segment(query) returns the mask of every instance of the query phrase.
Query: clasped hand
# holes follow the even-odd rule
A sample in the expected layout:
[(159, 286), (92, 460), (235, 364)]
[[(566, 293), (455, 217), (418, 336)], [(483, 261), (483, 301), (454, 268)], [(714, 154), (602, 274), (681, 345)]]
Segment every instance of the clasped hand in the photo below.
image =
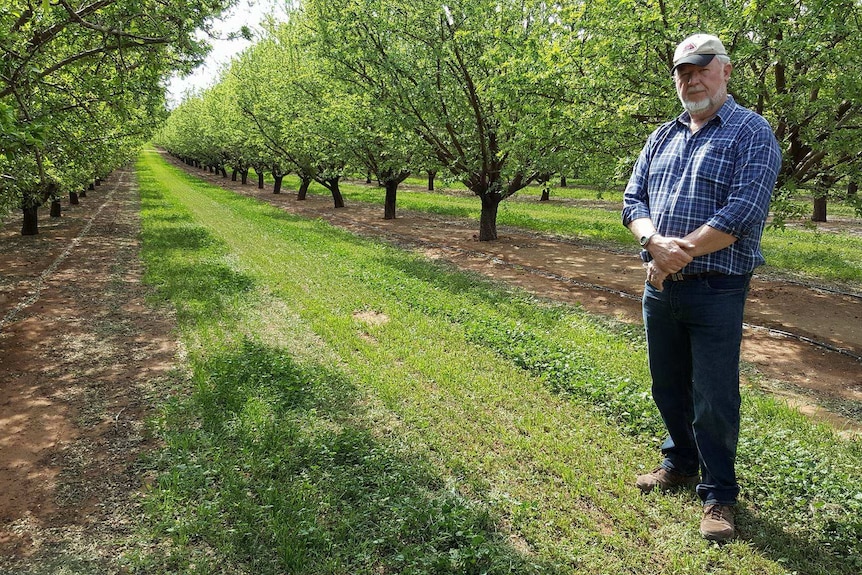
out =
[(663, 283), (667, 276), (678, 272), (692, 261), (693, 257), (689, 252), (695, 248), (693, 242), (680, 238), (668, 238), (661, 236), (656, 236), (649, 244), (649, 249), (652, 259), (649, 263), (645, 264), (648, 282), (660, 292), (663, 288)]

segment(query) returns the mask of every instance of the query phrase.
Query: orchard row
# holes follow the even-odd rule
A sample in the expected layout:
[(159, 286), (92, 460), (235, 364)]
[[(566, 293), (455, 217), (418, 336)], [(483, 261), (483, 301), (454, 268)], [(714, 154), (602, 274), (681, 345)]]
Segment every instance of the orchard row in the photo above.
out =
[(199, 40), (196, 30), (207, 27), (212, 19), (236, 0), (96, 0), (85, 2), (62, 0), (3, 0), (0, 14), (0, 217), (17, 207), (24, 210), (23, 234), (30, 235), (38, 232), (37, 208), (61, 196), (82, 192), (114, 168), (128, 162), (166, 118), (165, 84), (172, 71), (192, 70), (206, 53), (207, 46)]
[(862, 8), (857, 0), (817, 1), (638, 2), (630, 0), (549, 3), (544, 1), (475, 0), (444, 4), (429, 0), (304, 0), (270, 23), (262, 39), (234, 60), (212, 88), (188, 98), (172, 115), (157, 141), (175, 154), (202, 165), (271, 172), (277, 183), (285, 173), (294, 172), (306, 183), (316, 181), (331, 190), (336, 206), (342, 201), (337, 182), (345, 174), (373, 174), (387, 190), (387, 217), (393, 217), (396, 187), (411, 172), (432, 171), (461, 182), (481, 200), (480, 240), (495, 239), (498, 203), (532, 182), (547, 181), (555, 174), (603, 181), (624, 180), (648, 132), (681, 111), (669, 71), (674, 46), (688, 33), (703, 31), (722, 36), (734, 63), (729, 91), (739, 103), (757, 110), (770, 121), (783, 148), (784, 162), (774, 206), (779, 220), (793, 205), (798, 188), (814, 189), (823, 208), (830, 191), (858, 180), (862, 161), (862, 50), (858, 49)]

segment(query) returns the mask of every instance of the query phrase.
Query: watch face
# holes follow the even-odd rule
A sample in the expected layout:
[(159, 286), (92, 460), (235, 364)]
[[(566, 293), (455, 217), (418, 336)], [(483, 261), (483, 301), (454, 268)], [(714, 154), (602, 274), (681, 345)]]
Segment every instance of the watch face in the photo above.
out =
[(641, 236), (639, 242), (642, 247), (646, 245), (648, 238), (648, 236)]

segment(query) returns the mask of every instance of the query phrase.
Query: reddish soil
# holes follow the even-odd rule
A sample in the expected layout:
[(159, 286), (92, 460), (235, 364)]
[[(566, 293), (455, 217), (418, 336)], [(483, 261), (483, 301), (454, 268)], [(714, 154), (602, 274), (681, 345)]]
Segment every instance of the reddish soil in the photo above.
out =
[[(42, 561), (53, 553), (72, 553), (95, 562), (114, 552), (116, 537), (131, 528), (138, 514), (136, 495), (147, 481), (136, 468), (137, 457), (151, 446), (144, 428), (150, 407), (166, 394), (167, 372), (174, 366), (177, 352), (172, 317), (146, 304), (139, 253), (138, 198), (132, 172), (123, 169), (112, 176), (74, 206), (65, 205), (62, 218), (41, 217), (39, 236), (20, 237), (20, 217), (11, 217), (0, 233), (0, 378), (4, 389), (0, 406), (0, 569), (3, 573), (24, 561)], [(348, 203), (346, 208), (333, 209), (331, 199), (313, 196), (300, 203), (292, 192), (276, 194), (198, 170), (191, 170), (203, 178), (309, 217), (319, 217), (363, 235), (373, 236), (523, 288), (543, 297), (569, 302), (625, 322), (639, 322), (643, 272), (634, 248), (623, 253), (560, 238), (501, 228), (499, 241), (476, 242), (476, 223), (402, 211), (395, 220), (382, 220), (382, 208)], [(752, 284), (743, 353), (749, 383), (782, 395), (805, 412), (850, 433), (862, 428), (862, 309), (862, 299), (758, 275)], [(829, 348), (806, 343), (805, 338), (824, 343)]]
[(0, 401), (0, 573), (17, 572), (24, 560), (48, 569), (54, 554), (99, 564), (116, 556), (112, 549), (114, 537), (132, 528), (137, 517), (135, 496), (145, 480), (136, 469), (137, 458), (149, 445), (144, 423), (157, 395), (167, 393), (159, 387), (176, 358), (173, 320), (146, 303), (139, 252), (139, 203), (132, 172), (121, 170), (73, 206), (64, 201), (62, 218), (49, 218), (46, 210), (40, 210), (40, 234), (26, 237), (20, 236), (20, 217), (12, 217), (0, 232), (0, 380), (4, 389)]

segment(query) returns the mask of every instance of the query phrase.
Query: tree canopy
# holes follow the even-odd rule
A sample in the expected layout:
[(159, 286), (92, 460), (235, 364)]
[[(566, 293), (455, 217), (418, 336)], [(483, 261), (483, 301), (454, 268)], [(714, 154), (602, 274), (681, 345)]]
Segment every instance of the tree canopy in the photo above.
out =
[(24, 233), (36, 233), (35, 209), (49, 198), (65, 192), (74, 191), (128, 159), (130, 151), (148, 139), (167, 114), (163, 88), (169, 72), (190, 70), (200, 62), (208, 47), (195, 33), (236, 0), (93, 0), (87, 3), (64, 0), (6, 0), (0, 8), (0, 129), (0, 208), (22, 207), (25, 211)]

